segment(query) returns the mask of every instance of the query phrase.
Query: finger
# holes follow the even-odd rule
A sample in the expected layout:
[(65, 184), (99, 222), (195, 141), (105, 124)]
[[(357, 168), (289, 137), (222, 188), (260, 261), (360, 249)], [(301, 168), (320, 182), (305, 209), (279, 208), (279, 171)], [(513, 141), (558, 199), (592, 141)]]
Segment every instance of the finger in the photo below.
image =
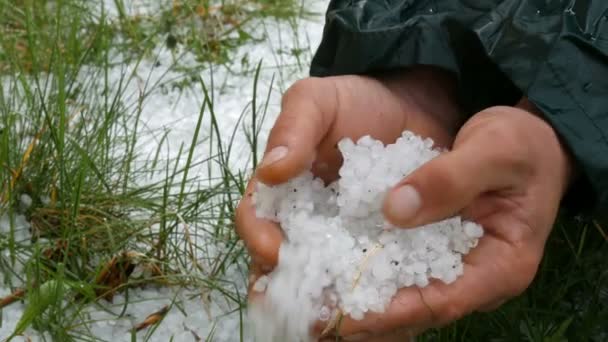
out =
[(506, 149), (496, 148), (496, 138), (483, 132), (470, 137), (460, 144), (456, 142), (453, 150), (445, 153), (431, 160), (412, 173), (390, 191), (385, 200), (383, 210), (387, 219), (395, 225), (401, 227), (414, 227), (442, 220), (457, 214), (481, 194), (489, 192), (514, 190), (518, 184), (522, 183), (522, 174), (526, 172), (525, 167), (521, 161), (526, 158)]
[(248, 284), (247, 285), (248, 291), (251, 292), (253, 287), (255, 283), (263, 274), (259, 265), (254, 262), (251, 262), (249, 268)]
[[(382, 334), (360, 333), (343, 337), (342, 341), (353, 342), (407, 342), (414, 341), (416, 336), (424, 331), (421, 329), (414, 329), (407, 327), (396, 330)], [(336, 341), (336, 337), (329, 337), (320, 341)]]
[(249, 183), (244, 195), (241, 200), (237, 208), (235, 215), (235, 221), (237, 233), (244, 243), (254, 263), (264, 269), (271, 269), (277, 264), (280, 245), (283, 239), (283, 234), (278, 224), (268, 220), (257, 217), (254, 205), (252, 200), (257, 180), (253, 178)]
[(265, 155), (257, 169), (257, 176), (260, 181), (269, 185), (274, 185), (282, 183), (296, 176), (303, 171), (310, 168), (315, 158), (316, 148), (331, 126), (334, 119), (337, 105), (336, 96), (336, 88), (333, 79), (316, 79), (310, 78), (296, 82), (283, 96), (281, 112), (269, 135)]
[[(418, 330), (441, 326), (458, 319), (469, 313), (515, 295), (519, 292), (522, 286), (519, 282), (513, 280), (511, 267), (518, 265), (517, 261), (509, 262), (518, 258), (508, 244), (492, 236), (488, 236), (480, 241), (480, 245), (469, 254), (470, 263), (465, 264), (464, 275), (451, 284), (446, 284), (440, 281), (434, 281), (426, 287), (422, 288), (411, 287), (400, 289), (384, 313), (368, 313), (363, 320), (355, 321), (348, 317), (344, 319), (338, 329), (338, 335), (347, 336), (365, 333), (374, 335), (386, 333), (399, 329), (407, 328)], [(508, 265), (495, 260), (507, 260)], [(492, 258), (487, 257), (492, 254)]]
[(358, 334), (336, 339), (335, 336), (323, 338), (319, 342), (333, 342), (337, 341), (356, 342), (407, 342), (414, 341), (416, 336), (419, 334), (409, 329), (402, 329), (397, 331), (386, 334), (380, 335), (371, 335), (366, 333)]

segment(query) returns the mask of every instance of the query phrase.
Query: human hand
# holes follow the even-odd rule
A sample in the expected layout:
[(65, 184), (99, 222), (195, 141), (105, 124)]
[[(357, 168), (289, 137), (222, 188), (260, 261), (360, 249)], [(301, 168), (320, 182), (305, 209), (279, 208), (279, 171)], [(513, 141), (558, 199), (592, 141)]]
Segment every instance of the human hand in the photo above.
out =
[(356, 76), (343, 76), (323, 78), (309, 78), (296, 83), (284, 94), (281, 112), (270, 134), (265, 155), (237, 208), (236, 219), (237, 232), (244, 242), (252, 259), (250, 285), (262, 274), (270, 271), (276, 265), (282, 236), (281, 230), (275, 223), (257, 218), (250, 197), (257, 181), (272, 185), (287, 181), (312, 166), (313, 173), (327, 181), (336, 180), (342, 159), (335, 145), (343, 138), (348, 137), (355, 140), (364, 135), (369, 135), (386, 143), (393, 143), (406, 128), (420, 135), (430, 137), (441, 146), (449, 147), (460, 124), (458, 108), (454, 100), (454, 81), (448, 74), (426, 66), (406, 71), (394, 76), (384, 76), (375, 78)]
[(369, 313), (361, 322), (345, 317), (335, 334), (349, 340), (374, 341), (401, 341), (428, 328), (445, 325), (471, 312), (490, 310), (524, 291), (534, 278), (561, 201), (572, 176), (570, 161), (551, 126), (536, 115), (530, 103), (524, 99), (518, 107), (499, 107), (489, 108), (473, 116), (461, 129), (455, 139), (452, 150), (428, 162), (407, 177), (388, 193), (383, 209), (388, 220), (401, 227), (413, 227), (437, 221), (459, 214), (482, 225), (486, 233), (477, 246), (464, 257), (464, 274), (452, 284), (447, 285), (438, 280), (424, 288), (401, 288), (384, 314)]

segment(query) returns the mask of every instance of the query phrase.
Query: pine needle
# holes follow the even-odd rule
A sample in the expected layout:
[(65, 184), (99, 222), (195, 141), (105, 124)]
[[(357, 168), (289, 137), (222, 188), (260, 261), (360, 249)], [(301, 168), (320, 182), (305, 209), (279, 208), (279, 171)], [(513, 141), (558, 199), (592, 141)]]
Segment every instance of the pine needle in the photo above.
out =
[(165, 306), (160, 310), (146, 317), (141, 323), (137, 324), (134, 328), (135, 331), (140, 331), (158, 323), (159, 323), (169, 310), (169, 305)]

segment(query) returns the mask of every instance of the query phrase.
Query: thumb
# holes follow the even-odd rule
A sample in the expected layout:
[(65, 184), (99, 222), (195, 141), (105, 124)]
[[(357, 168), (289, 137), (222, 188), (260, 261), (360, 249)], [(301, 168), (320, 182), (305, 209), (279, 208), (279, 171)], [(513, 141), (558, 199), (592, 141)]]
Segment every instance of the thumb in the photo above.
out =
[(270, 185), (280, 184), (296, 176), (303, 171), (310, 168), (316, 156), (316, 148), (328, 131), (334, 119), (337, 106), (336, 99), (336, 88), (332, 79), (307, 78), (294, 83), (283, 96), (281, 112), (270, 133), (264, 157), (256, 169), (256, 177), (263, 183)]
[(484, 140), (468, 139), (462, 144), (455, 146), (453, 150), (440, 155), (423, 165), (408, 176), (390, 191), (386, 196), (383, 209), (386, 218), (394, 225), (405, 228), (419, 226), (443, 220), (458, 214), (461, 210), (470, 205), (477, 197), (486, 192), (504, 190), (516, 184), (521, 168), (505, 150), (500, 151)]

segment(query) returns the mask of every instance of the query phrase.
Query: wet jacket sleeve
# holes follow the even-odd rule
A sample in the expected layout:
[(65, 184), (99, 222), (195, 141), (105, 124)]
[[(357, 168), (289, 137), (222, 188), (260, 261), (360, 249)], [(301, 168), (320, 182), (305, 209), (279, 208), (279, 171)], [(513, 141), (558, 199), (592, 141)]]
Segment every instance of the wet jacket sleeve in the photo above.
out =
[(461, 101), (469, 115), (491, 105), (513, 105), (524, 95), (540, 109), (571, 151), (583, 176), (570, 195), (578, 205), (594, 209), (608, 209), (608, 1), (604, 0), (360, 0), (331, 0), (328, 7), (323, 38), (312, 61), (310, 75), (319, 77), (348, 74), (367, 74), (393, 70), (419, 64), (438, 66), (453, 72), (458, 76)]

